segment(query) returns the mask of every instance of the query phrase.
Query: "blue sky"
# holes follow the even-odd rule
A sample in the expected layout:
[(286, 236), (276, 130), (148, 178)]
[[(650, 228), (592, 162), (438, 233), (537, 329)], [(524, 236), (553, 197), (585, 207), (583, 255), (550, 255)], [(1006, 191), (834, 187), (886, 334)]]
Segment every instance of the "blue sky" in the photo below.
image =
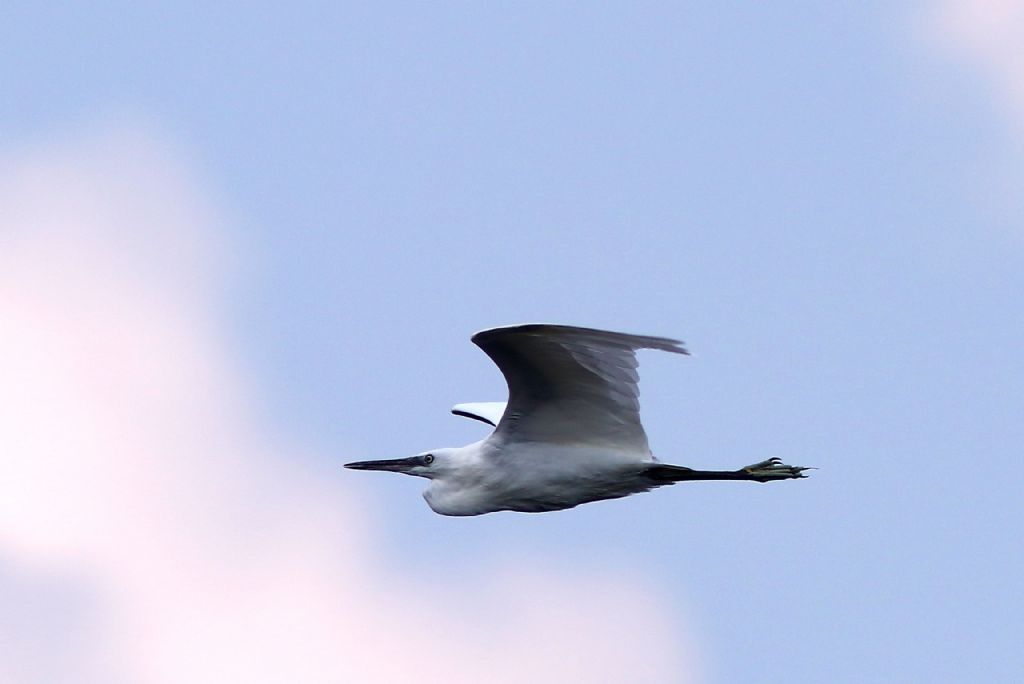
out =
[[(219, 270), (226, 283), (215, 299), (234, 362), (246, 368), (262, 424), (308, 448), (297, 467), (316, 469), (343, 506), (354, 495), (374, 523), (380, 562), (396, 577), (424, 578), (444, 592), (473, 592), (504, 563), (523, 557), (554, 573), (597, 572), (637, 578), (699, 654), (701, 682), (1009, 681), (1020, 676), (1022, 521), (1016, 469), (1021, 451), (1024, 234), (1013, 190), (1024, 116), (999, 89), (1024, 75), (948, 47), (959, 23), (934, 30), (933, 17), (956, 2), (856, 5), (692, 3), (500, 3), (229, 5), (7, 7), (0, 27), (0, 154), (13, 155), (93, 131), (127, 127), (166, 142), (215, 210)], [(451, 520), (432, 515), (420, 498), (417, 480), (335, 471), (346, 459), (400, 456), (482, 437), (481, 426), (446, 415), (454, 402), (503, 399), (502, 378), (467, 337), (478, 328), (524, 321), (551, 321), (683, 338), (694, 358), (642, 354), (642, 407), (653, 450), (663, 460), (698, 467), (735, 467), (771, 456), (820, 468), (809, 480), (765, 485), (698, 483), (552, 515)]]

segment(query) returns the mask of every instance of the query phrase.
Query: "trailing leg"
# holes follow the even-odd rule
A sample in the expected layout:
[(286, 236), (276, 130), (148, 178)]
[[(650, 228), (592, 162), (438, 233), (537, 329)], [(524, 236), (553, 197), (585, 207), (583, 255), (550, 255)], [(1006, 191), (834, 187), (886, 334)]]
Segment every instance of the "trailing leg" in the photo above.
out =
[(663, 464), (651, 464), (644, 474), (659, 483), (668, 483), (684, 481), (713, 480), (736, 480), (766, 482), (777, 480), (806, 478), (803, 472), (810, 468), (783, 464), (779, 458), (773, 458), (733, 471), (715, 471), (695, 470), (687, 467)]

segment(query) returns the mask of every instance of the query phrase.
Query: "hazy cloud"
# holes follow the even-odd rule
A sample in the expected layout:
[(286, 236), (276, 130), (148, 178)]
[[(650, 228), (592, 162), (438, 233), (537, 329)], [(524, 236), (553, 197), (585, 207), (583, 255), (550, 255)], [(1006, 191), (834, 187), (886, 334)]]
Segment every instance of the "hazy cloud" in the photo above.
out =
[(969, 64), (985, 82), (996, 104), (1007, 116), (1019, 137), (1024, 135), (1024, 0), (946, 0), (936, 5), (928, 20), (928, 35), (948, 54)]
[(397, 568), (389, 568), (374, 546), (372, 524), (356, 514), (358, 503), (336, 468), (326, 470), (256, 417), (254, 380), (234, 359), (218, 313), (229, 252), (218, 241), (220, 219), (178, 153), (153, 134), (120, 128), (10, 154), (0, 161), (0, 594), (0, 679), (24, 682), (357, 682), (688, 681), (692, 670), (685, 641), (641, 581), (577, 568), (561, 575), (519, 563), (500, 576), (481, 577), (469, 597), (445, 595)]

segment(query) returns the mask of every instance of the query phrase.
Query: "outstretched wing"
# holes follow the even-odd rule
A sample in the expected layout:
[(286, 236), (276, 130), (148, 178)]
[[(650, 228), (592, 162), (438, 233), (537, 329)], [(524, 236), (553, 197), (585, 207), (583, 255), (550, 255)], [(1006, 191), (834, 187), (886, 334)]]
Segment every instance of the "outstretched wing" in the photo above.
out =
[(489, 329), (477, 333), (471, 338), (499, 367), (508, 384), (509, 401), (493, 437), (509, 440), (626, 447), (647, 450), (647, 439), (640, 421), (636, 349), (648, 348), (683, 354), (688, 353), (679, 341), (666, 338), (633, 335), (586, 328), (543, 324), (529, 324)]
[(492, 426), (497, 426), (506, 408), (506, 402), (474, 402), (472, 403), (461, 403), (452, 407), (451, 412), (456, 415), (473, 419), (486, 423)]

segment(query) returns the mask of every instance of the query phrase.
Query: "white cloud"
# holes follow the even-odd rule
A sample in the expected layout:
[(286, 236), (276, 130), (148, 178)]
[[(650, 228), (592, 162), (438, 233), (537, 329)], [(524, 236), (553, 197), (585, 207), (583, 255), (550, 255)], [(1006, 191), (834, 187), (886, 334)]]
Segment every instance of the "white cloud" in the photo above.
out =
[(561, 574), (520, 563), (502, 576), (481, 577), (469, 596), (448, 596), (392, 567), (374, 550), (372, 525), (356, 514), (356, 494), (319, 472), (316, 463), (254, 418), (252, 380), (237, 364), (217, 321), (228, 252), (217, 241), (219, 219), (177, 154), (151, 134), (120, 128), (0, 158), (0, 598), (9, 598), (0, 619), (0, 679), (24, 682), (444, 682), (689, 681), (693, 668), (686, 641), (652, 595), (633, 579), (579, 569)]
[(1024, 135), (1024, 0), (944, 0), (934, 6), (928, 22), (928, 33), (946, 53), (969, 64), (986, 84), (999, 110), (1004, 113), (1018, 135)]

